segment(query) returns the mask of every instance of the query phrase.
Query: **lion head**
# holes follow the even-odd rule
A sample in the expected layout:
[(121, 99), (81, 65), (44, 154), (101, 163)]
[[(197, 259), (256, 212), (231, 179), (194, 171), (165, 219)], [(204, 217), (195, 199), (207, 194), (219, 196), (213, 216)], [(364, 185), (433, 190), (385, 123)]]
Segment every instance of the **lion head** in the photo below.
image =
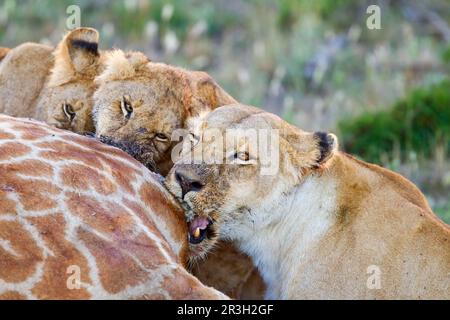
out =
[(94, 116), (97, 137), (104, 142), (117, 146), (129, 153), (149, 168), (162, 174), (166, 174), (173, 164), (171, 158), (171, 151), (175, 143), (171, 138), (174, 131), (185, 127), (187, 119), (205, 110), (210, 110), (222, 105), (235, 102), (207, 73), (190, 71), (160, 63), (151, 62), (141, 52), (125, 52), (118, 50), (107, 54), (105, 62), (105, 69), (96, 80), (98, 88), (94, 96), (95, 103)]
[(94, 128), (92, 117), (93, 100), (93, 96), (95, 89), (94, 79), (100, 73), (101, 67), (101, 56), (98, 50), (99, 34), (95, 29), (89, 28), (78, 28), (68, 33), (58, 45), (53, 54), (55, 58), (53, 67), (50, 75), (39, 97), (36, 108), (37, 118), (42, 119), (48, 123), (62, 129), (70, 130), (78, 133), (93, 132)]
[(166, 178), (166, 186), (180, 201), (184, 206), (189, 224), (191, 249), (193, 256), (203, 255), (215, 245), (217, 239), (231, 240), (236, 242), (243, 241), (257, 229), (268, 226), (279, 218), (274, 211), (269, 215), (262, 208), (270, 208), (283, 199), (283, 195), (289, 194), (309, 175), (319, 174), (324, 170), (337, 149), (337, 139), (334, 135), (321, 132), (310, 133), (296, 128), (274, 115), (253, 107), (238, 105), (231, 105), (218, 108), (209, 114), (192, 129), (192, 134), (197, 140), (191, 148), (183, 151), (180, 159), (176, 162)]

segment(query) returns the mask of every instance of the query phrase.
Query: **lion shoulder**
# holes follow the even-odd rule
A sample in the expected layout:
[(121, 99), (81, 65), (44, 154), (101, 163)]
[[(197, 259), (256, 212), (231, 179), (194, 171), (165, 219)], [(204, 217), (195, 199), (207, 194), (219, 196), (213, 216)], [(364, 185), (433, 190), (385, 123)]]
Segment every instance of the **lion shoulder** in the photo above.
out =
[(413, 204), (422, 210), (427, 211), (431, 211), (428, 203), (425, 197), (422, 192), (418, 189), (416, 185), (401, 175), (397, 173), (390, 170), (384, 168), (378, 165), (365, 162), (343, 152), (343, 156), (351, 160), (349, 163), (355, 166), (355, 168), (360, 167), (364, 168), (368, 170), (380, 179), (380, 183), (386, 187), (390, 187), (406, 201)]
[(45, 45), (34, 43), (24, 43), (10, 50), (0, 51), (0, 57), (4, 51), (8, 53), (4, 57), (0, 66), (0, 81), (2, 85), (0, 89), (0, 111), (8, 115), (25, 117), (30, 115), (33, 103), (40, 93), (44, 85), (53, 63), (54, 59), (52, 54), (53, 48)]

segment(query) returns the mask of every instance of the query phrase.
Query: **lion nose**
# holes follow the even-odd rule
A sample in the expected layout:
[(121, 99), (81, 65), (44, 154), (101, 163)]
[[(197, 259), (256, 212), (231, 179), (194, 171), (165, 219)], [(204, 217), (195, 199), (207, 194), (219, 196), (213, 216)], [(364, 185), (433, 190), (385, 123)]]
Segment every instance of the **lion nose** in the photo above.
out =
[(180, 169), (175, 170), (175, 177), (180, 186), (182, 190), (182, 198), (184, 198), (185, 194), (186, 194), (191, 191), (197, 192), (201, 190), (204, 186), (204, 183), (201, 182), (199, 176), (193, 172), (188, 171)]

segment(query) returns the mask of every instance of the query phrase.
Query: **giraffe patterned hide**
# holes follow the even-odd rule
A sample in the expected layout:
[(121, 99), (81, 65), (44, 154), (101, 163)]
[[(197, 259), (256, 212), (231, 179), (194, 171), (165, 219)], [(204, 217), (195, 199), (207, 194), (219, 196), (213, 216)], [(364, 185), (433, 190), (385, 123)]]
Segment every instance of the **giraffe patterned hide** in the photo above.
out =
[(187, 251), (187, 231), (182, 211), (159, 182), (159, 178), (125, 153), (115, 148), (104, 145), (93, 139), (57, 129), (36, 121), (21, 119), (0, 115), (0, 299), (222, 299), (227, 297), (214, 289), (205, 286), (196, 278), (187, 272), (184, 267)]

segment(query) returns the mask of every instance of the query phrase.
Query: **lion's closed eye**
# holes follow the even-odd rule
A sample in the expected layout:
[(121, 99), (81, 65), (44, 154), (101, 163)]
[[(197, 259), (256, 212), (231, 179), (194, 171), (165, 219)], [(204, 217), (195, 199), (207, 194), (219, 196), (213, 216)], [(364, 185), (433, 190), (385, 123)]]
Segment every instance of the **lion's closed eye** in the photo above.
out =
[(125, 118), (129, 119), (130, 118), (132, 113), (133, 113), (133, 108), (130, 97), (128, 96), (123, 96), (121, 101), (120, 104), (122, 112)]
[(62, 105), (62, 108), (65, 115), (69, 120), (70, 121), (71, 121), (75, 118), (76, 114), (76, 113), (72, 105), (68, 103), (64, 102)]
[(242, 161), (246, 162), (250, 160), (250, 157), (248, 152), (237, 152), (234, 154), (234, 158), (239, 160)]
[(155, 135), (155, 139), (158, 141), (163, 142), (167, 142), (171, 139), (165, 134), (163, 133), (156, 133)]
[(250, 153), (246, 151), (237, 151), (239, 152), (235, 152), (232, 157), (233, 162), (237, 164), (244, 164), (242, 165), (254, 164), (256, 163), (256, 159), (250, 155)]
[(200, 141), (200, 137), (197, 135), (193, 133), (190, 133), (188, 138), (190, 142), (190, 147), (191, 149), (195, 147), (199, 142)]

